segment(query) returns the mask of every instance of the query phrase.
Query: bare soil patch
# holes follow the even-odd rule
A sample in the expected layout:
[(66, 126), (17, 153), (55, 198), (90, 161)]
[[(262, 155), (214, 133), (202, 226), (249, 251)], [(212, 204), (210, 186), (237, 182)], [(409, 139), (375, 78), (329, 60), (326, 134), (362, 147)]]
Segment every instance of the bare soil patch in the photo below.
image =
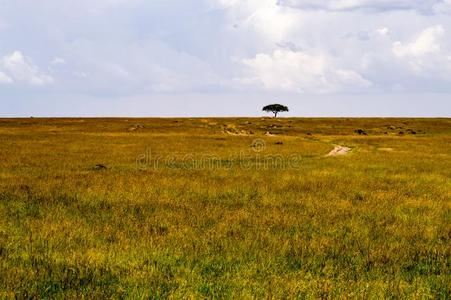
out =
[(338, 156), (347, 155), (352, 149), (348, 147), (341, 146), (337, 145), (339, 146), (335, 146), (335, 148), (326, 156)]

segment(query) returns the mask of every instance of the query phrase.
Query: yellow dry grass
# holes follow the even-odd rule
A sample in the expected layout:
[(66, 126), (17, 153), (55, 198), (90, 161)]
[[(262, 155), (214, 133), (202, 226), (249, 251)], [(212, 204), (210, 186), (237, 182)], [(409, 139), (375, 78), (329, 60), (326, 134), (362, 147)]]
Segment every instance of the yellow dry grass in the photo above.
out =
[[(451, 179), (451, 119), (276, 119), (262, 118), (194, 119), (0, 119), (0, 298), (340, 298), (377, 299), (381, 298), (450, 299)], [(349, 147), (353, 151), (343, 156), (325, 157), (335, 145)], [(368, 136), (356, 135), (355, 129), (364, 129)]]

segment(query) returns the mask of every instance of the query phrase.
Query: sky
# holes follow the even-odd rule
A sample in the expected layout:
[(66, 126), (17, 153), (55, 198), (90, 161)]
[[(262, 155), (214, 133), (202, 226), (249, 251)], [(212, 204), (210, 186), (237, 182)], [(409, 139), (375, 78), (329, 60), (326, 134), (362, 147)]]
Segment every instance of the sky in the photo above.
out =
[(187, 116), (260, 116), (262, 106), (273, 103), (286, 104), (291, 110), (286, 116), (390, 116), (451, 117), (451, 0), (38, 0), (0, 0), (0, 117), (57, 116), (147, 116), (152, 117)]

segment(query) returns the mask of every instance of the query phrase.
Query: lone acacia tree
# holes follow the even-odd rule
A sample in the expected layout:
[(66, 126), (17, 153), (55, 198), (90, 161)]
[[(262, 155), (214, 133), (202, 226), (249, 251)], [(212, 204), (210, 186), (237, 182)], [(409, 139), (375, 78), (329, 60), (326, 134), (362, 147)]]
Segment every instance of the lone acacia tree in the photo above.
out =
[(280, 104), (270, 104), (272, 105), (268, 105), (264, 107), (263, 106), (263, 111), (267, 112), (271, 112), (273, 113), (275, 118), (276, 118), (279, 112), (287, 112), (289, 111), (288, 107)]

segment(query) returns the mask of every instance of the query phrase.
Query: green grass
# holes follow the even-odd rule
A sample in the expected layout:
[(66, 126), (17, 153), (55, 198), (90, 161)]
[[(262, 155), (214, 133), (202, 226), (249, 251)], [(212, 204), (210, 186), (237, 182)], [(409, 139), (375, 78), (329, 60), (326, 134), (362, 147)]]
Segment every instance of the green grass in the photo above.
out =
[[(451, 295), (450, 251), (451, 233), (451, 119), (307, 119), (231, 118), (218, 119), (0, 119), (0, 298), (300, 298), (370, 298), (450, 299)], [(345, 156), (324, 157), (336, 145), (352, 147), (351, 153)], [(364, 129), (369, 135), (357, 135), (355, 129)], [(252, 147), (256, 140), (263, 143), (262, 147)]]

